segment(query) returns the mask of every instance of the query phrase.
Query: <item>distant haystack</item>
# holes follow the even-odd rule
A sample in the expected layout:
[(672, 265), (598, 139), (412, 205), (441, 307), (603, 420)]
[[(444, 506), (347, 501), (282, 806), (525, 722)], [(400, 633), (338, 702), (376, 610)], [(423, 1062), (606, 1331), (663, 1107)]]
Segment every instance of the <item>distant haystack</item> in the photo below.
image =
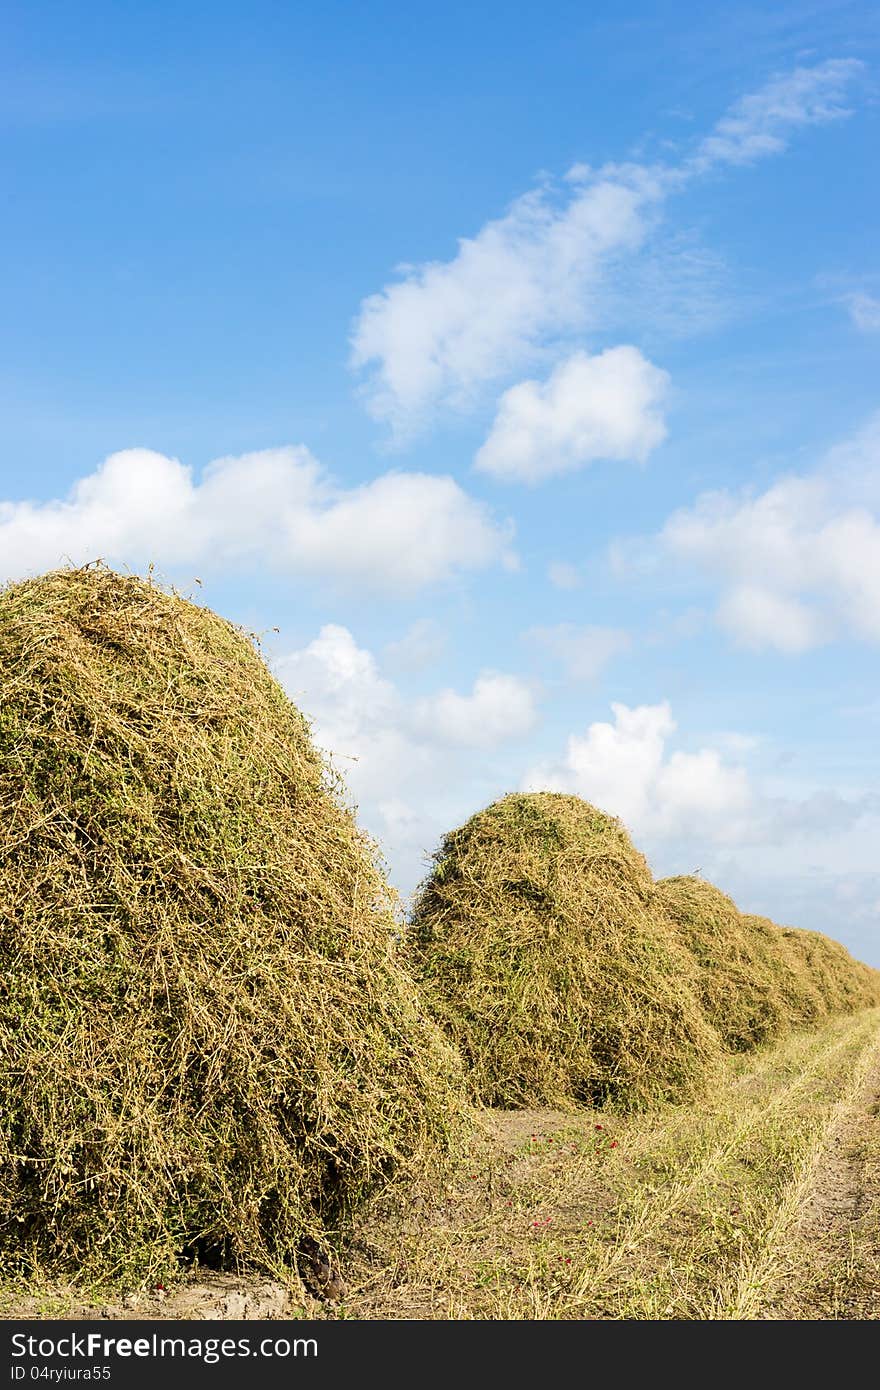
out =
[(623, 1108), (700, 1093), (721, 1059), (721, 1045), (697, 1002), (698, 969), (656, 901), (650, 871), (620, 823), (577, 797), (548, 793), (506, 796), (445, 837), (416, 901), (409, 937), (412, 966), (431, 1010), (466, 1059), (474, 1092), (484, 1103), (506, 1106), (537, 1104), (567, 1106), (612, 1101)]
[(812, 1026), (832, 1013), (862, 1008), (880, 1002), (880, 974), (853, 960), (842, 946), (816, 933), (781, 928), (769, 919), (752, 914), (742, 914), (730, 898), (705, 880), (686, 876), (660, 880), (656, 895), (694, 956), (700, 971), (700, 997), (707, 1016), (730, 1051), (748, 1051), (798, 1028)]
[[(880, 1004), (880, 972), (853, 958), (842, 944), (818, 932), (786, 927), (776, 927), (783, 939), (785, 951), (796, 972), (809, 983), (810, 992), (816, 995), (819, 1016), (854, 1011)], [(747, 913), (746, 920), (751, 923), (767, 921)]]
[(687, 876), (658, 881), (657, 898), (671, 918), (699, 966), (699, 991), (703, 1008), (730, 1051), (745, 1051), (785, 1034), (792, 1024), (790, 998), (798, 983), (782, 949), (782, 938), (777, 928), (769, 933), (764, 925), (749, 924), (729, 897), (703, 879)]
[(0, 590), (0, 1252), (8, 1266), (153, 1271), (182, 1256), (267, 1263), (294, 1258), (304, 1238), (316, 1241), (389, 1176), (418, 1168), (443, 1151), (462, 1114), (461, 1080), (454, 1054), (425, 1015), (393, 949), (393, 901), (370, 844), (358, 830), (310, 740), (308, 728), (243, 633), (213, 614), (139, 579), (91, 567), (53, 573)]

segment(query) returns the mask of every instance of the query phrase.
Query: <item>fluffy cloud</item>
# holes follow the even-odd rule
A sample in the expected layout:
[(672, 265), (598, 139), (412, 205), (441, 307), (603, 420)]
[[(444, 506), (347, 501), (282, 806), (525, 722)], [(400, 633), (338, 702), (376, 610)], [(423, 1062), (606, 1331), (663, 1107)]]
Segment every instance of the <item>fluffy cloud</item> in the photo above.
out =
[(530, 688), (517, 677), (501, 673), (482, 672), (468, 694), (447, 689), (407, 702), (396, 685), (383, 676), (372, 653), (358, 645), (349, 630), (339, 625), (326, 625), (309, 645), (275, 659), (274, 670), (293, 700), (314, 720), (314, 736), (344, 776), (359, 806), (363, 822), (381, 841), (394, 866), (397, 881), (409, 889), (423, 873), (426, 855), (433, 851), (443, 833), (499, 791), (496, 773), (487, 759), (493, 749), (503, 743), (522, 739), (535, 725), (537, 712)]
[(566, 623), (549, 627), (538, 627), (530, 629), (522, 635), (525, 639), (544, 648), (562, 664), (567, 674), (575, 681), (592, 682), (615, 656), (631, 647), (631, 639), (627, 633), (619, 629), (588, 625), (582, 626)]
[(288, 447), (220, 459), (207, 466), (199, 483), (181, 462), (142, 448), (113, 453), (94, 473), (78, 481), (65, 501), (0, 502), (0, 573), (7, 578), (58, 565), (68, 558), (78, 562), (97, 557), (135, 565), (150, 559), (163, 566), (189, 565), (243, 567), (266, 564), (285, 572), (318, 578), (336, 584), (410, 593), (466, 569), (481, 569), (510, 557), (510, 529), (497, 525), (486, 508), (467, 495), (452, 478), (413, 473), (389, 473), (348, 491), (334, 484), (306, 448)]
[(665, 838), (686, 836), (736, 842), (745, 836), (754, 798), (745, 769), (725, 764), (717, 749), (707, 748), (695, 753), (667, 750), (667, 744), (676, 728), (668, 703), (633, 708), (613, 703), (614, 723), (597, 722), (590, 725), (585, 735), (570, 735), (561, 762), (536, 766), (524, 777), (524, 790), (545, 789), (573, 793), (620, 817), (636, 837)]
[(372, 416), (390, 424), (398, 434), (407, 434), (434, 407), (466, 408), (481, 385), (506, 377), (532, 355), (546, 337), (579, 330), (589, 321), (592, 289), (607, 258), (624, 249), (634, 250), (644, 238), (648, 206), (660, 196), (661, 186), (649, 170), (632, 168), (599, 172), (575, 169), (561, 191), (549, 185), (520, 196), (504, 216), (485, 225), (473, 238), (461, 239), (455, 259), (408, 268), (403, 278), (363, 301), (353, 337), (352, 366), (372, 370), (364, 395)]
[(508, 739), (521, 737), (532, 729), (538, 720), (532, 691), (517, 677), (495, 673), (485, 673), (477, 678), (471, 694), (461, 695), (451, 689), (445, 689), (430, 697), (417, 701), (414, 710), (414, 719), (418, 728), (426, 735), (447, 743), (464, 746), (491, 747)]
[(474, 748), (490, 748), (504, 741), (521, 737), (534, 727), (538, 715), (531, 690), (520, 678), (503, 673), (483, 672), (477, 678), (470, 693), (464, 695), (448, 687), (407, 705), (391, 682), (381, 675), (374, 655), (358, 645), (348, 628), (328, 623), (307, 647), (280, 657), (275, 664), (279, 676), (294, 699), (303, 698), (305, 709), (318, 715), (330, 749), (345, 756), (370, 757), (365, 748), (352, 748), (353, 742), (367, 744), (391, 731), (409, 744), (414, 740)]
[(609, 269), (637, 257), (665, 199), (717, 165), (746, 164), (784, 149), (789, 135), (797, 128), (846, 116), (842, 95), (864, 65), (848, 58), (796, 69), (737, 102), (679, 166), (607, 165), (597, 170), (575, 164), (561, 185), (548, 182), (516, 199), (504, 215), (485, 224), (473, 237), (461, 239), (454, 258), (401, 267), (398, 278), (362, 302), (352, 335), (351, 365), (363, 374), (363, 396), (369, 412), (401, 438), (415, 432), (436, 409), (462, 410), (474, 404), (487, 384), (508, 380), (525, 364), (570, 349), (572, 335), (603, 327), (609, 296)]
[(735, 103), (700, 144), (688, 166), (697, 173), (719, 164), (747, 164), (785, 150), (792, 131), (807, 125), (823, 124), (848, 116), (852, 111), (843, 103), (846, 91), (865, 66), (857, 59), (832, 59), (810, 67), (799, 67), (772, 80), (757, 92), (745, 96)]
[[(843, 881), (875, 861), (878, 795), (840, 794), (763, 778), (745, 768), (763, 755), (759, 743), (740, 733), (717, 733), (695, 752), (676, 746), (676, 728), (668, 703), (635, 707), (613, 705), (613, 722), (597, 722), (570, 739), (558, 761), (532, 767), (521, 783), (526, 790), (546, 788), (578, 794), (622, 817), (658, 874), (703, 870), (706, 877), (746, 900), (747, 888), (755, 909), (804, 925), (829, 926), (815, 917), (822, 902), (828, 907), (828, 890), (805, 906), (796, 894), (818, 857)], [(420, 700), (407, 700), (400, 688), (385, 676), (372, 653), (357, 644), (348, 628), (327, 624), (312, 642), (272, 663), (295, 703), (314, 719), (313, 735), (343, 774), (357, 804), (362, 825), (379, 839), (397, 885), (407, 893), (417, 884), (443, 834), (516, 784), (516, 766), (529, 765), (528, 738), (535, 711), (526, 688), (515, 676), (482, 675), (466, 694), (443, 690)], [(504, 734), (510, 741), (495, 755), (492, 745)]]
[(573, 471), (596, 459), (632, 460), (642, 462), (667, 436), (662, 410), (669, 375), (653, 365), (633, 346), (618, 346), (593, 356), (579, 351), (559, 364), (544, 384), (534, 380), (521, 382), (503, 393), (489, 437), (476, 455), (476, 468), (504, 480), (534, 483), (553, 475)]
[(660, 536), (662, 550), (720, 582), (722, 591), (717, 613), (718, 621), (744, 645), (796, 653), (843, 634), (873, 642), (880, 641), (880, 521), (871, 503), (880, 464), (880, 416), (848, 444), (833, 452), (815, 475), (785, 477), (759, 495), (718, 492), (700, 497), (694, 507), (673, 514)]

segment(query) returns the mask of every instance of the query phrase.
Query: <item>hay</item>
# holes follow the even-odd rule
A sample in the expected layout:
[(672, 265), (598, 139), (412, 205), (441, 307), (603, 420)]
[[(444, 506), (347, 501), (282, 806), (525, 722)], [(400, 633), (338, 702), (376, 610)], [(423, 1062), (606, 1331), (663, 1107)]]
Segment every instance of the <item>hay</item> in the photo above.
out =
[(733, 901), (713, 885), (696, 877), (682, 876), (658, 881), (657, 897), (696, 960), (700, 973), (700, 998), (706, 1014), (731, 1052), (749, 1051), (799, 1028), (812, 1027), (834, 1012), (850, 1011), (880, 1002), (880, 975), (852, 959), (842, 946), (815, 933), (783, 928), (763, 916), (741, 913)]
[[(843, 945), (816, 931), (778, 926), (770, 922), (781, 935), (786, 956), (811, 994), (815, 995), (818, 1006), (816, 1017), (820, 1018), (839, 1013), (854, 1012), (880, 1004), (880, 972), (853, 958)], [(767, 924), (767, 920), (747, 914), (745, 919), (751, 923), (761, 922)]]
[(416, 900), (408, 940), (411, 965), (434, 1015), (465, 1057), (475, 1095), (486, 1104), (571, 1106), (612, 1102), (623, 1109), (700, 1093), (718, 1065), (722, 1051), (717, 1034), (705, 1020), (696, 998), (697, 967), (663, 913), (656, 910), (651, 873), (619, 822), (576, 797), (551, 793), (506, 796), (445, 837)]
[(790, 996), (797, 981), (781, 949), (781, 940), (769, 934), (762, 925), (749, 924), (732, 899), (706, 881), (686, 875), (658, 881), (657, 898), (674, 923), (700, 968), (699, 993), (706, 1014), (730, 1051), (746, 1051), (786, 1034), (792, 1026)]
[(294, 1258), (303, 1241), (319, 1243), (376, 1184), (429, 1163), (448, 1145), (462, 1111), (460, 1079), (452, 1052), (423, 1013), (393, 948), (394, 904), (372, 847), (360, 833), (309, 738), (308, 726), (271, 676), (246, 636), (216, 615), (137, 578), (89, 567), (53, 573), (0, 590), (0, 1251), (8, 1266), (149, 1274), (180, 1258), (273, 1265)]

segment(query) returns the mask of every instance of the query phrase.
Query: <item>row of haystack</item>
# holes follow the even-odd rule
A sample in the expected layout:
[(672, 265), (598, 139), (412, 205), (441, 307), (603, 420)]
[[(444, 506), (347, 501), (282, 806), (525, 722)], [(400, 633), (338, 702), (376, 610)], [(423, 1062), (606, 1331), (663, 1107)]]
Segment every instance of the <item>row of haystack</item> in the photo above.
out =
[(506, 796), (446, 837), (416, 901), (410, 937), (411, 965), (432, 1013), (463, 1054), (476, 1095), (489, 1105), (612, 1103), (625, 1109), (702, 1093), (728, 1053), (753, 1049), (794, 1029), (812, 1027), (832, 1014), (880, 1004), (880, 973), (854, 960), (842, 946), (818, 933), (782, 928), (764, 918), (741, 913), (729, 897), (698, 877), (676, 877), (656, 882), (620, 823), (579, 798), (549, 792)]
[(0, 1256), (8, 1266), (147, 1276), (186, 1260), (283, 1265), (327, 1242), (366, 1194), (441, 1157), (467, 1129), (470, 1102), (637, 1105), (700, 1094), (727, 1050), (747, 1048), (840, 1010), (880, 1001), (880, 978), (827, 939), (742, 916), (717, 890), (690, 878), (657, 885), (619, 824), (578, 799), (547, 794), (504, 798), (445, 839), (401, 950), (395, 906), (373, 846), (359, 831), (302, 718), (239, 629), (157, 586), (98, 566), (25, 580), (0, 592)]

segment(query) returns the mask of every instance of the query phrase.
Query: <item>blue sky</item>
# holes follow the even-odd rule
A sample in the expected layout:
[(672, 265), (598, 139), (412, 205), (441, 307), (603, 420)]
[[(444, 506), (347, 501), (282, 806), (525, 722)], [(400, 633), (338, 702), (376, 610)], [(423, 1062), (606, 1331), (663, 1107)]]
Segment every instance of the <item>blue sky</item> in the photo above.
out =
[(0, 579), (98, 556), (142, 572), (150, 562), (184, 591), (264, 635), (267, 656), (337, 762), (403, 893), (412, 890), (441, 834), (497, 795), (525, 787), (572, 791), (623, 817), (658, 875), (699, 869), (748, 909), (828, 932), (880, 966), (880, 693), (880, 266), (877, 259), (880, 27), (876, 7), (858, 3), (733, 6), (548, 4), (7, 5), (0, 68), (0, 158), (3, 162)]

